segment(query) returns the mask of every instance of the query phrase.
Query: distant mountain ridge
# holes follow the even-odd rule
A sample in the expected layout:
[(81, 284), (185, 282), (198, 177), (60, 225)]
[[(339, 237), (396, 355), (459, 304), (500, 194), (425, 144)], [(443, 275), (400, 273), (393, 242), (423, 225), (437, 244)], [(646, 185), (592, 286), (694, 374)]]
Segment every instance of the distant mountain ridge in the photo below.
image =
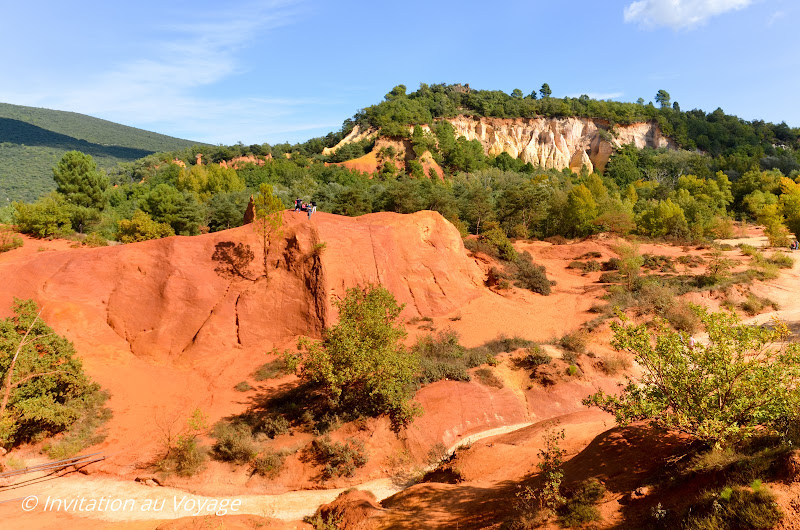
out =
[(101, 168), (110, 168), (121, 162), (136, 160), (155, 152), (178, 150), (202, 143), (172, 137), (96, 118), (78, 113), (0, 103), (0, 205), (16, 200), (32, 200), (55, 188), (55, 184), (52, 178), (52, 168), (67, 151), (78, 150), (91, 155)]

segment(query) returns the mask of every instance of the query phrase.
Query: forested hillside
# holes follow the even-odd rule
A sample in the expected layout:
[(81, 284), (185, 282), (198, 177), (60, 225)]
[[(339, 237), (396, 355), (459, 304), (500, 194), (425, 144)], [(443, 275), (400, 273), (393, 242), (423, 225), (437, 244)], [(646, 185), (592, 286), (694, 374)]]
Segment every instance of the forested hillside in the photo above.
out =
[[(603, 231), (685, 241), (730, 235), (733, 219), (761, 222), (776, 245), (786, 243), (789, 231), (800, 233), (800, 166), (799, 131), (786, 125), (744, 120), (721, 111), (682, 111), (663, 89), (654, 96), (657, 103), (627, 103), (578, 98), (554, 98), (546, 83), (538, 93), (469, 90), (468, 85), (424, 85), (410, 94), (402, 85), (394, 88), (382, 102), (357, 112), (339, 131), (295, 145), (194, 146), (119, 164), (106, 177), (97, 175), (93, 160), (77, 153), (63, 159), (58, 170), (59, 191), (31, 205), (19, 204), (3, 214), (22, 230), (45, 236), (76, 230), (125, 241), (220, 230), (240, 225), (247, 201), (265, 186), (288, 207), (296, 197), (316, 201), (319, 210), (351, 216), (378, 211), (408, 213), (420, 210), (437, 210), (465, 233), (477, 234), (499, 249), (507, 238), (583, 237)], [(576, 170), (541, 167), (504, 153), (489, 154), (478, 140), (461, 137), (448, 119), (454, 116), (510, 118), (583, 116), (590, 118), (613, 151), (602, 168)], [(654, 123), (674, 140), (669, 148), (638, 147), (621, 141), (624, 125), (641, 120)], [(380, 132), (329, 151), (356, 127)], [(356, 158), (370, 159), (373, 169), (366, 173), (344, 163)], [(229, 162), (244, 155), (247, 161)]]
[(15, 200), (32, 200), (55, 188), (52, 169), (66, 151), (77, 150), (91, 155), (101, 168), (112, 168), (120, 162), (136, 160), (155, 152), (182, 149), (195, 143), (75, 113), (0, 103), (0, 201), (4, 203)]

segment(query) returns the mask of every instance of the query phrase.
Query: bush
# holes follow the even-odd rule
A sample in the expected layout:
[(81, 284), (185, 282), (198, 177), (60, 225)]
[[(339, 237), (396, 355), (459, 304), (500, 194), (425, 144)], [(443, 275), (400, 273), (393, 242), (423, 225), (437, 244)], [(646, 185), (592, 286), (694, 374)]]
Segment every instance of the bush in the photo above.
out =
[(149, 215), (138, 209), (130, 220), (121, 220), (118, 224), (117, 239), (123, 243), (131, 243), (166, 237), (175, 235), (173, 228), (167, 223), (160, 223), (151, 219)]
[(552, 357), (544, 352), (539, 345), (534, 345), (527, 349), (525, 357), (521, 360), (522, 364), (530, 368), (535, 369), (540, 366), (548, 364), (552, 361)]
[(779, 268), (792, 268), (795, 260), (784, 252), (776, 251), (773, 255), (766, 259), (767, 263), (775, 265)]
[(255, 457), (257, 453), (253, 443), (252, 434), (250, 430), (246, 425), (238, 424), (220, 423), (215, 427), (213, 435), (216, 439), (216, 443), (212, 446), (212, 455), (214, 459), (237, 464), (243, 464), (247, 463)]
[(489, 368), (484, 367), (476, 370), (475, 374), (479, 382), (487, 386), (498, 388), (503, 388), (504, 385), (502, 380)]
[(92, 232), (94, 233), (89, 234), (84, 238), (83, 243), (89, 247), (93, 248), (100, 247), (108, 246), (108, 241), (97, 232)]
[(15, 316), (0, 320), (0, 371), (3, 375), (0, 389), (9, 389), (8, 399), (0, 409), (0, 446), (12, 447), (24, 442), (35, 440), (65, 431), (87, 415), (98, 402), (105, 399), (98, 385), (87, 378), (71, 342), (56, 334), (53, 329), (41, 320), (37, 306), (32, 300), (15, 299), (12, 306)]
[(43, 449), (51, 459), (58, 460), (68, 458), (77, 454), (88, 447), (101, 443), (106, 437), (105, 432), (99, 431), (100, 427), (110, 419), (112, 415), (111, 410), (104, 406), (110, 395), (104, 391), (100, 391), (85, 398), (84, 410), (63, 436), (44, 445)]
[(749, 293), (747, 297), (740, 305), (741, 309), (750, 316), (754, 316), (764, 311), (766, 307), (770, 306), (777, 309), (777, 304), (773, 301), (767, 298), (759, 297), (751, 293)]
[(269, 414), (262, 417), (254, 426), (254, 432), (261, 433), (272, 439), (278, 436), (289, 432), (290, 425), (288, 420), (283, 416), (279, 414)]
[(601, 501), (606, 492), (606, 488), (596, 479), (593, 478), (579, 483), (562, 508), (559, 509), (559, 522), (566, 527), (577, 527), (593, 521), (597, 521), (601, 520), (601, 516), (595, 505)]
[(467, 370), (485, 363), (491, 358), (491, 353), (485, 350), (473, 349), (468, 350), (459, 343), (459, 334), (452, 330), (444, 330), (435, 335), (426, 335), (419, 338), (412, 350), (419, 359), (420, 367), (420, 373), (417, 378), (419, 384), (427, 384), (437, 381), (446, 379), (458, 381), (467, 381), (471, 379)]
[(779, 322), (771, 329), (741, 324), (734, 313), (707, 313), (703, 308), (695, 308), (708, 336), (707, 343), (692, 348), (682, 333), (661, 326), (653, 337), (645, 325), (612, 324), (614, 335), (612, 345), (617, 349), (632, 352), (644, 372), (639, 382), (630, 381), (620, 395), (608, 395), (601, 391), (583, 401), (615, 414), (618, 423), (624, 425), (629, 422), (648, 419), (658, 426), (681, 431), (713, 445), (724, 445), (750, 436), (758, 430), (775, 430), (785, 418), (795, 414), (800, 380), (800, 344), (783, 345), (790, 332), (785, 324)]
[(19, 202), (13, 204), (15, 209), (14, 215), (18, 231), (40, 238), (61, 237), (71, 232), (73, 208), (60, 194), (54, 192), (39, 199), (34, 204), (27, 204)]
[(538, 347), (538, 345), (533, 341), (517, 336), (508, 337), (502, 334), (495, 339), (490, 340), (481, 347), (485, 348), (494, 355), (501, 353), (508, 353), (521, 348)]
[(264, 477), (273, 478), (278, 475), (284, 463), (286, 457), (285, 454), (276, 452), (269, 450), (267, 450), (255, 457), (251, 462), (251, 473)]
[(628, 369), (631, 367), (631, 362), (626, 356), (619, 354), (614, 355), (607, 355), (602, 357), (600, 363), (600, 367), (604, 373), (611, 375), (615, 375)]
[(338, 442), (333, 442), (326, 436), (312, 441), (306, 452), (307, 456), (314, 461), (317, 465), (322, 466), (321, 477), (325, 480), (335, 477), (352, 477), (358, 467), (363, 467), (368, 461), (368, 457), (365, 452), (363, 442), (352, 439), (348, 439), (346, 443)]
[[(257, 381), (263, 381), (283, 376), (292, 373), (292, 371), (288, 365), (286, 360), (283, 356), (264, 364), (253, 373), (253, 378)], [(273, 351), (272, 354), (278, 354), (278, 351)]]
[(496, 256), (505, 261), (514, 261), (517, 257), (517, 253), (512, 244), (507, 237), (504, 231), (498, 227), (487, 229), (478, 239), (489, 244), (492, 249), (491, 255)]
[(702, 497), (698, 506), (693, 507), (692, 512), (701, 514), (690, 516), (687, 520), (685, 528), (692, 530), (745, 528), (750, 529), (765, 529), (774, 528), (785, 516), (776, 503), (774, 494), (758, 483), (754, 483), (750, 488), (740, 487), (726, 487), (719, 494), (707, 493)]
[(558, 344), (567, 351), (579, 354), (585, 353), (588, 340), (587, 334), (581, 330), (570, 332), (559, 339)]
[(547, 279), (545, 267), (534, 264), (529, 253), (524, 252), (516, 259), (515, 263), (517, 270), (515, 277), (516, 285), (531, 291), (537, 293), (547, 296), (551, 293), (552, 282)]
[(12, 250), (12, 249), (20, 247), (23, 245), (23, 240), (8, 227), (0, 226), (0, 253)]
[(676, 330), (690, 334), (694, 334), (700, 326), (701, 322), (697, 314), (692, 308), (691, 304), (681, 300), (672, 305), (666, 312), (664, 316), (665, 320)]
[(301, 353), (291, 361), (301, 365), (300, 378), (319, 386), (332, 402), (342, 410), (360, 415), (376, 415), (389, 414), (395, 428), (408, 424), (420, 411), (411, 401), (415, 387), (414, 383), (419, 364), (418, 357), (402, 344), (407, 334), (398, 316), (403, 309), (388, 290), (379, 286), (348, 288), (343, 299), (333, 302), (339, 313), (339, 323), (324, 330), (322, 344), (303, 337), (299, 342)]
[(234, 389), (239, 392), (246, 392), (252, 390), (253, 388), (249, 383), (245, 381), (241, 381), (234, 386)]

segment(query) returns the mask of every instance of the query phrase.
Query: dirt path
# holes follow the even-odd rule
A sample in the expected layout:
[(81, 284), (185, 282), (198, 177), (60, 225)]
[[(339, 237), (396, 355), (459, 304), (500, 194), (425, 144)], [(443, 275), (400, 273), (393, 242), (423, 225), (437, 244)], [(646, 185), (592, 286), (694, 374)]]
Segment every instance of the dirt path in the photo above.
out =
[[(75, 474), (47, 480), (4, 492), (0, 500), (0, 515), (5, 521), (10, 514), (30, 520), (30, 515), (47, 512), (53, 513), (66, 512), (76, 516), (112, 522), (120, 522), (175, 519), (190, 516), (245, 514), (269, 517), (286, 521), (296, 521), (313, 514), (320, 505), (333, 501), (345, 488), (295, 491), (276, 495), (251, 495), (212, 497), (191, 494), (176, 488), (149, 486), (136, 482), (100, 477), (84, 476)], [(372, 492), (379, 501), (407, 488), (411, 483), (402, 484), (391, 478), (382, 478), (355, 485), (356, 489)], [(532, 425), (527, 422), (491, 429), (465, 437), (449, 448), (449, 452), (483, 439), (515, 431)]]

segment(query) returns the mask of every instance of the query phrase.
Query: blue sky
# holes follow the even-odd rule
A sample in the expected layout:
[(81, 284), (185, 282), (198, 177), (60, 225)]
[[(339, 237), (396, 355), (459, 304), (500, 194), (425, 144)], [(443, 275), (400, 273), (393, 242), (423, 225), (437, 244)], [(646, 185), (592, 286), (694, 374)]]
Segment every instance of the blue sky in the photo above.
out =
[(666, 89), (685, 111), (696, 107), (710, 112), (718, 107), (748, 120), (759, 119), (799, 126), (800, 55), (796, 43), (800, 6), (795, 0), (678, 0), (420, 1), (388, 2), (296, 0), (73, 2), (3, 0), (4, 29), (0, 34), (0, 102), (74, 111), (169, 135), (217, 144), (298, 142), (336, 130), (360, 108), (379, 102), (394, 85), (405, 84), (411, 92), (422, 83), (468, 83), (475, 88), (530, 92), (547, 81), (555, 97), (587, 95), (624, 101), (651, 100), (659, 89)]

